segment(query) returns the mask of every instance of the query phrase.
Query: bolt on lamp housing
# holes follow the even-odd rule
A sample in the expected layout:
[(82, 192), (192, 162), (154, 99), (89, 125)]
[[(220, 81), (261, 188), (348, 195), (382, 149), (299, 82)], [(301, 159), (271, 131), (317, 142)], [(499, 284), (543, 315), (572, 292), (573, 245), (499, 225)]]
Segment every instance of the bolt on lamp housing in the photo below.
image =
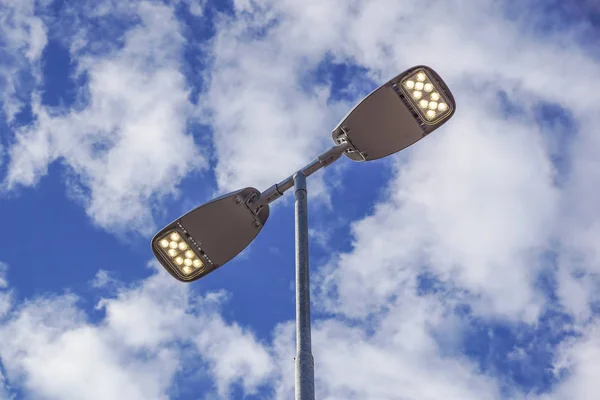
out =
[(332, 138), (338, 145), (349, 141), (351, 148), (344, 153), (349, 158), (356, 161), (366, 161), (378, 159), (399, 151), (411, 145), (437, 129), (450, 119), (456, 108), (454, 97), (445, 83), (434, 70), (426, 66), (416, 66), (400, 74), (375, 90), (354, 107), (332, 132)]
[(213, 271), (233, 258), (252, 242), (268, 219), (269, 213), (268, 204), (258, 209), (250, 206), (250, 201), (259, 197), (261, 192), (253, 188), (246, 188), (217, 198), (189, 212), (167, 226), (155, 235), (151, 242), (151, 246), (155, 256), (167, 271), (178, 280), (188, 282), (196, 280)]

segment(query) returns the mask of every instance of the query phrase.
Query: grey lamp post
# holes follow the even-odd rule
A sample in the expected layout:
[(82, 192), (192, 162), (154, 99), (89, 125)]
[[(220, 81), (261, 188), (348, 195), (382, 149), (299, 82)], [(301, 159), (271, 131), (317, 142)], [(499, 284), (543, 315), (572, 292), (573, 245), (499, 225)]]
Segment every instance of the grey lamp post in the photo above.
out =
[(296, 338), (297, 342), (295, 390), (295, 400), (314, 400), (314, 363), (311, 348), (309, 274), (308, 261), (308, 234), (306, 177), (340, 159), (342, 154), (355, 161), (370, 161), (396, 153), (423, 138), (447, 122), (456, 110), (456, 104), (450, 91), (438, 74), (427, 66), (416, 66), (400, 74), (375, 90), (354, 107), (333, 131), (332, 136), (336, 145), (322, 154), (314, 161), (281, 182), (262, 192), (250, 187), (221, 196), (183, 215), (156, 234), (151, 243), (153, 253), (166, 270), (179, 281), (190, 282), (196, 280), (219, 268), (238, 254), (253, 241), (269, 218), (269, 205), (294, 185), (295, 189), (296, 315)]

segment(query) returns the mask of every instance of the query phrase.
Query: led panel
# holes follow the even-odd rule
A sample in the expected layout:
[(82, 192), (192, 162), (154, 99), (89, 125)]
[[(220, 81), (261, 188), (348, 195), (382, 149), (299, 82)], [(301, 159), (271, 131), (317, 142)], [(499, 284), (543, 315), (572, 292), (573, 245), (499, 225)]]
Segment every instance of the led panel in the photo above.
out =
[(197, 273), (203, 272), (204, 263), (189, 243), (183, 238), (181, 233), (176, 230), (172, 230), (167, 232), (155, 242), (158, 250), (163, 253), (170, 264), (174, 266), (183, 276), (192, 278), (191, 277)]
[(414, 107), (419, 112), (425, 123), (431, 125), (439, 123), (450, 115), (452, 110), (450, 101), (446, 97), (442, 89), (436, 86), (436, 81), (429, 75), (425, 69), (418, 69), (402, 80), (401, 87)]

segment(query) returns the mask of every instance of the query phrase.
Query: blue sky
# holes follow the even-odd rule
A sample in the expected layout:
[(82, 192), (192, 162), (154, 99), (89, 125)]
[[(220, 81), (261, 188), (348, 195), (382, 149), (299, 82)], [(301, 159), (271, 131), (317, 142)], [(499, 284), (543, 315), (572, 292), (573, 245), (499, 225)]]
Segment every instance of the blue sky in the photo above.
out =
[(253, 244), (225, 267), (190, 285), (176, 281), (153, 260), (149, 242), (154, 232), (188, 210), (220, 194), (248, 186), (265, 189), (293, 173), (332, 145), (330, 131), (354, 104), (380, 84), (413, 65), (426, 64), (438, 71), (455, 94), (458, 112), (447, 125), (406, 151), (372, 163), (354, 163), (345, 158), (309, 178), (313, 336), (317, 397), (324, 399), (595, 399), (600, 387), (600, 296), (600, 144), (596, 104), (600, 104), (600, 9), (595, 1), (432, 1), (425, 4), (399, 0), (310, 1), (272, 0), (79, 1), (23, 0), (0, 3), (0, 222), (0, 399), (281, 399), (293, 397), (294, 317), (293, 196), (289, 193), (272, 206), (269, 221)]

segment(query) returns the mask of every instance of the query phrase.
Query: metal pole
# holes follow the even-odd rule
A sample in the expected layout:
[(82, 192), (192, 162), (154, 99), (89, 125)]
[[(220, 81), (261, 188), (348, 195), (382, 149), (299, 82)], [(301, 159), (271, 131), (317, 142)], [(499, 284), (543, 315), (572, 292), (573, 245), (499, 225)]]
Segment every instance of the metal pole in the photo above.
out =
[(308, 219), (306, 178), (301, 170), (293, 176), (295, 191), (295, 248), (296, 280), (296, 342), (297, 352), (295, 360), (295, 400), (314, 400), (314, 362), (311, 349), (310, 295), (309, 282), (308, 239)]

